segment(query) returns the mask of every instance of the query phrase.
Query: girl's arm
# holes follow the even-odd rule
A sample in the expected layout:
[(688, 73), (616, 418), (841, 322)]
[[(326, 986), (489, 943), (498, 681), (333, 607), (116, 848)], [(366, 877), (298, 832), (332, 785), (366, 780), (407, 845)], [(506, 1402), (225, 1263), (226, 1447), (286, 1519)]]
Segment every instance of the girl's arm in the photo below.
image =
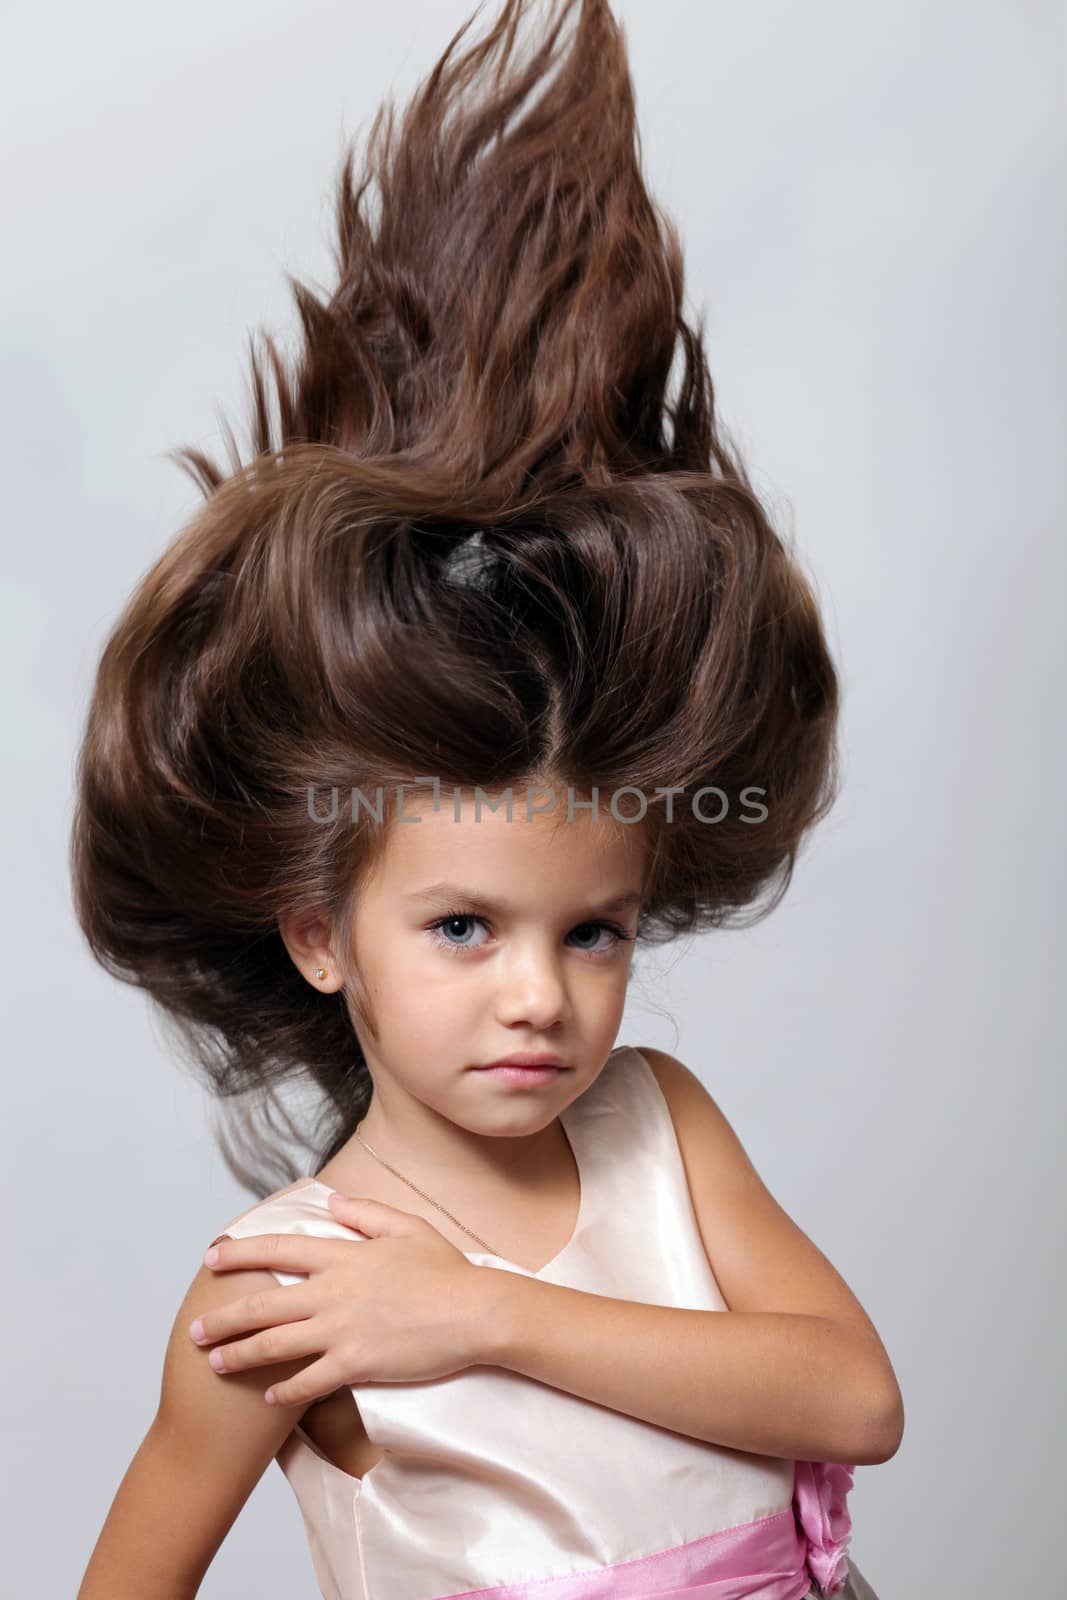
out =
[(498, 1270), (486, 1301), (492, 1314), (481, 1359), (652, 1424), (738, 1451), (794, 1459), (872, 1466), (889, 1460), (900, 1445), (904, 1416), (881, 1371), (849, 1326), (806, 1314), (732, 1313), (664, 1306), (604, 1296)]
[(213, 1558), (258, 1480), (307, 1407), (272, 1407), (264, 1404), (265, 1378), (288, 1379), (308, 1364), (305, 1358), (220, 1379), (188, 1334), (190, 1321), (239, 1295), (278, 1287), (270, 1271), (251, 1269), (220, 1276), (201, 1266), (177, 1314), (167, 1347), (157, 1414), (118, 1488), (75, 1600), (193, 1600)]
[(642, 1048), (670, 1110), (705, 1251), (730, 1313), (660, 1306), (591, 1294), (505, 1271), (491, 1274), (497, 1314), (486, 1319), (494, 1345), (485, 1359), (610, 1408), (700, 1439), (756, 1454), (861, 1465), (885, 1462), (898, 1450), (904, 1426), (903, 1402), (892, 1365), (873, 1325), (839, 1273), (767, 1191), (724, 1114), (694, 1074), (671, 1055)]

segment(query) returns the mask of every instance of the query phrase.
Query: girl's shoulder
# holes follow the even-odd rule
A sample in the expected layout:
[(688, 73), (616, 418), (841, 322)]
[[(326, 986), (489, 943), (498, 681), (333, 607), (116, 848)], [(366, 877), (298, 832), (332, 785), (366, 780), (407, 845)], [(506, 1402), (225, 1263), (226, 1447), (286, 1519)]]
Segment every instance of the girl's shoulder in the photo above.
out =
[(248, 1206), (220, 1228), (211, 1243), (225, 1236), (246, 1237), (272, 1232), (323, 1232), (329, 1223), (340, 1229), (327, 1203), (330, 1188), (313, 1178), (303, 1177)]
[(669, 1123), (667, 1098), (661, 1067), (664, 1053), (648, 1047), (625, 1044), (612, 1050), (597, 1077), (572, 1104), (565, 1116), (578, 1125), (595, 1125), (598, 1142), (608, 1138), (618, 1144), (656, 1142)]
[(657, 1088), (666, 1099), (667, 1087), (678, 1074), (690, 1076), (689, 1071), (678, 1059), (650, 1046), (619, 1045), (611, 1052), (599, 1077), (592, 1087), (600, 1090), (606, 1096), (618, 1095), (623, 1103), (647, 1113), (651, 1105), (658, 1102)]

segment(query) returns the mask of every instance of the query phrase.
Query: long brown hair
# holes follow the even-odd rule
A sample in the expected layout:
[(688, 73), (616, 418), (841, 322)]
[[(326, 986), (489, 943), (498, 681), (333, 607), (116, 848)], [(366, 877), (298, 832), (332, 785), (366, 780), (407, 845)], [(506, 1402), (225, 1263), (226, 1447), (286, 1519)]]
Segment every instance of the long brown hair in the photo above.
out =
[[(230, 429), (228, 475), (193, 447), (171, 453), (200, 486), (205, 502), (136, 587), (102, 651), (78, 762), (71, 862), (76, 915), (93, 954), (115, 977), (143, 988), (175, 1030), (193, 1068), (232, 1112), (216, 1129), (229, 1170), (258, 1197), (316, 1167), (291, 1159), (294, 1146), (320, 1165), (350, 1136), (373, 1088), (352, 1022), (364, 1018), (353, 983), (331, 996), (314, 991), (287, 954), (278, 918), (326, 912), (343, 949), (354, 898), (387, 833), (363, 809), (354, 823), (347, 799), (427, 779), (495, 793), (541, 781), (586, 795), (640, 792), (649, 866), (638, 937), (646, 943), (765, 917), (788, 887), (800, 841), (836, 798), (838, 685), (811, 584), (771, 524), (717, 418), (701, 328), (685, 322), (680, 239), (644, 186), (624, 37), (605, 0), (550, 0), (528, 51), (517, 46), (528, 0), (507, 0), (488, 34), (457, 54), (463, 26), (397, 120), (389, 102), (377, 111), (358, 183), (347, 150), (336, 190), (338, 285), (325, 303), (292, 279), (303, 343), (290, 365), (267, 335), (264, 362), (251, 346), (252, 452), (244, 463)], [(298, 1109), (286, 1091), (312, 1086), (311, 1102)], [(346, 798), (329, 821), (332, 790)]]

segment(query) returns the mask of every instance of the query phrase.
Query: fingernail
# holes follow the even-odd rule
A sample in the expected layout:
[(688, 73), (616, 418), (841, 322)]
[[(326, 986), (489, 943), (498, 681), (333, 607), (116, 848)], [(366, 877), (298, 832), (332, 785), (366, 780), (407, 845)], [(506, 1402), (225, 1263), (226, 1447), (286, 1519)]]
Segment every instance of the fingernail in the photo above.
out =
[(211, 1266), (217, 1262), (219, 1252), (218, 1247), (212, 1246), (206, 1250), (203, 1260), (205, 1264)]
[(189, 1332), (192, 1339), (196, 1342), (203, 1342), (205, 1335), (202, 1320), (198, 1318), (190, 1326)]
[(211, 1366), (217, 1371), (225, 1371), (225, 1366), (224, 1357), (222, 1351), (216, 1348), (211, 1351), (208, 1358)]

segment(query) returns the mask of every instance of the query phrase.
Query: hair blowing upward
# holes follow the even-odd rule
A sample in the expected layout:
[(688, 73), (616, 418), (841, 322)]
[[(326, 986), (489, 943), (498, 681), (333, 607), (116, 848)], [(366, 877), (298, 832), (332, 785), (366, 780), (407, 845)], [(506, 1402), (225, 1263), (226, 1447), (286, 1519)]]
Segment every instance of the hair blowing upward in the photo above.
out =
[[(203, 490), (204, 503), (136, 587), (102, 651), (79, 755), (71, 859), (76, 916), (94, 955), (110, 973), (151, 995), (214, 1094), (250, 1104), (219, 1139), (230, 1171), (259, 1197), (301, 1175), (279, 1141), (294, 1140), (322, 1163), (351, 1135), (373, 1088), (352, 1020), (363, 1017), (354, 988), (318, 995), (294, 965), (276, 927), (279, 915), (325, 912), (343, 940), (350, 907), (386, 833), (371, 817), (311, 821), (308, 795), (417, 785), (418, 776), (492, 792), (541, 782), (587, 795), (631, 786), (646, 795), (651, 864), (639, 932), (646, 943), (765, 916), (786, 892), (803, 834), (827, 812), (836, 794), (838, 684), (811, 588), (769, 521), (718, 425), (701, 331), (684, 321), (682, 248), (644, 185), (624, 38), (605, 0), (506, 0), (493, 28), (458, 55), (467, 20), (397, 120), (388, 102), (375, 115), (358, 184), (347, 151), (336, 192), (338, 284), (325, 304), (291, 278), (303, 339), (291, 366), (266, 336), (268, 375), (252, 344), (252, 460), (243, 464), (229, 428), (230, 474), (190, 447), (172, 454)], [(688, 800), (709, 784), (732, 800), (717, 824), (695, 817)], [(279, 1092), (285, 1084), (313, 1084), (317, 1102), (304, 1127)], [(736, 802), (745, 786), (758, 787), (767, 818), (757, 824)], [(517, 40), (533, 9), (535, 41), (524, 53)], [(657, 788), (679, 789), (670, 823)], [(667, 386), (677, 353), (682, 371), (672, 399)]]

